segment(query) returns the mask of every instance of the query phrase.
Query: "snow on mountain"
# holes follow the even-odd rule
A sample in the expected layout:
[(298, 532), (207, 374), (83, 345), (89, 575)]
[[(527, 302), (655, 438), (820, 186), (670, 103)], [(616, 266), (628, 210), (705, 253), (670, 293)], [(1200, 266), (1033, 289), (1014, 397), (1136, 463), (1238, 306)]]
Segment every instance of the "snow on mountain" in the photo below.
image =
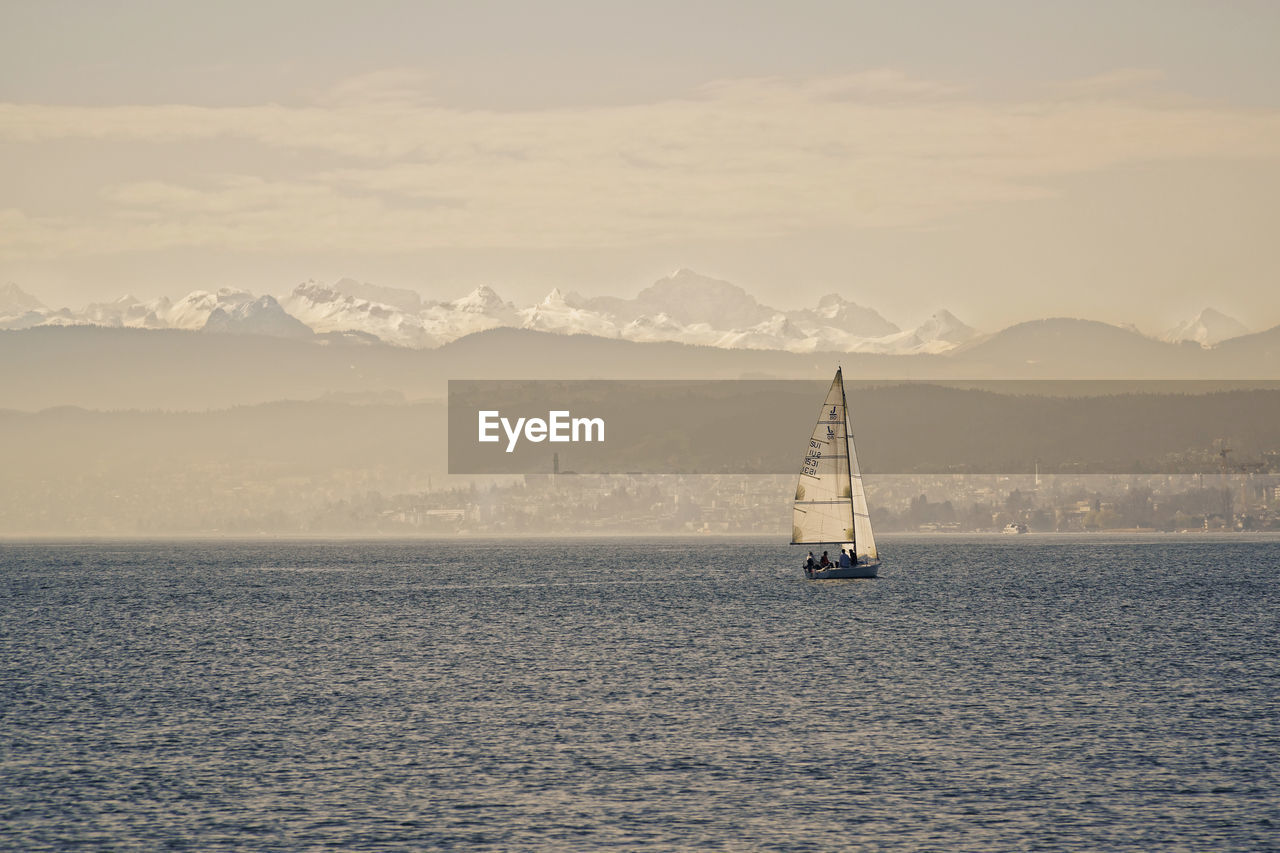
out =
[(664, 313), (639, 317), (626, 324), (619, 332), (621, 338), (639, 342), (658, 342), (677, 341), (688, 344), (714, 346), (723, 336), (723, 332), (712, 328), (709, 323), (680, 324)]
[(423, 317), (394, 306), (343, 293), (336, 288), (309, 281), (298, 285), (280, 301), (282, 308), (318, 333), (358, 331), (375, 335), (384, 342), (405, 347), (425, 348), (439, 345), (443, 340), (428, 329)]
[(922, 324), (914, 329), (866, 341), (855, 347), (853, 351), (898, 354), (943, 353), (975, 338), (979, 332), (956, 318), (949, 310), (941, 309)]
[(41, 324), (46, 320), (47, 316), (43, 311), (29, 310), (9, 315), (0, 314), (0, 330), (18, 330), (30, 328)]
[[(0, 328), (81, 324), (159, 328), (203, 329), (212, 332), (305, 337), (314, 331), (321, 342), (337, 341), (343, 336), (413, 348), (435, 347), (473, 333), (497, 327), (516, 327), (562, 334), (582, 334), (644, 342), (674, 342), (705, 346), (810, 352), (938, 353), (972, 339), (977, 333), (946, 311), (939, 312), (919, 327), (905, 332), (874, 310), (832, 293), (821, 298), (815, 308), (782, 311), (762, 304), (738, 286), (682, 268), (641, 291), (635, 298), (566, 296), (557, 288), (536, 304), (522, 308), (504, 300), (488, 285), (450, 301), (426, 302), (414, 291), (380, 287), (344, 278), (330, 285), (307, 280), (279, 299), (257, 296), (242, 290), (194, 291), (176, 302), (163, 298), (145, 302), (126, 296), (113, 302), (92, 304), (81, 311), (32, 309), (20, 314), (0, 315)], [(11, 285), (0, 290), (0, 307), (22, 309), (34, 299)]]
[(792, 320), (804, 327), (843, 329), (846, 334), (861, 338), (877, 338), (901, 332), (899, 327), (886, 319), (875, 310), (858, 304), (833, 293), (821, 297), (816, 308), (787, 312)]
[(471, 314), (481, 314), (500, 319), (514, 321), (517, 315), (514, 305), (505, 301), (490, 287), (486, 285), (477, 288), (468, 295), (443, 304), (455, 311)]
[(502, 326), (514, 326), (519, 324), (519, 315), (514, 305), (505, 301), (490, 287), (482, 286), (463, 297), (446, 302), (432, 305), (423, 310), (422, 315), (425, 327), (440, 341), (447, 342), (472, 333)]
[(945, 352), (956, 346), (978, 337), (978, 330), (967, 324), (950, 311), (942, 309), (912, 330), (909, 335), (900, 339), (896, 352)]
[(100, 303), (91, 303), (79, 311), (68, 309), (29, 311), (21, 318), (9, 318), (8, 322), (0, 321), (6, 328), (24, 328), (34, 326), (64, 326), (87, 325), (113, 327), (163, 328), (169, 327), (169, 322), (161, 314), (171, 308), (168, 298), (162, 298), (143, 303), (129, 294), (110, 302)]
[(10, 282), (0, 286), (0, 329), (18, 330), (38, 325), (47, 318), (48, 310), (37, 298), (19, 288), (15, 283)]
[(0, 317), (6, 317), (24, 314), (31, 311), (42, 311), (47, 309), (40, 300), (23, 290), (11, 281), (0, 286)]
[(972, 339), (979, 334), (977, 330), (966, 324), (946, 309), (941, 309), (932, 315), (928, 320), (915, 330), (915, 334), (919, 337), (922, 342), (945, 342), (951, 344), (960, 344)]
[(521, 328), (565, 334), (587, 334), (605, 337), (618, 337), (619, 328), (613, 319), (596, 311), (571, 305), (557, 287), (540, 302), (519, 312)]
[(248, 334), (287, 338), (308, 338), (316, 334), (311, 328), (285, 311), (274, 297), (265, 295), (255, 300), (230, 307), (217, 306), (210, 314), (202, 331), (213, 333), (243, 335)]
[(681, 327), (704, 323), (721, 330), (745, 329), (770, 319), (777, 311), (760, 304), (741, 287), (682, 268), (640, 291), (634, 299), (607, 296), (601, 297), (582, 297), (574, 294), (564, 299), (569, 306), (608, 317), (619, 327), (645, 316), (665, 315)]
[(156, 314), (167, 327), (183, 329), (198, 330), (204, 327), (213, 311), (218, 308), (233, 309), (247, 302), (253, 301), (256, 297), (247, 291), (223, 288), (215, 292), (200, 290), (194, 291)]
[(685, 325), (705, 323), (719, 329), (743, 329), (769, 321), (776, 311), (760, 304), (742, 288), (728, 282), (704, 276), (685, 268), (681, 268), (640, 292), (634, 300), (638, 315), (665, 313), (675, 321)]
[(782, 350), (797, 352), (809, 352), (827, 348), (822, 345), (824, 339), (820, 336), (807, 334), (783, 313), (777, 313), (768, 319), (745, 329), (731, 331), (722, 335), (716, 342), (716, 346), (727, 348)]
[(376, 285), (362, 282), (349, 278), (343, 278), (332, 285), (332, 289), (342, 294), (375, 303), (388, 305), (410, 313), (416, 313), (422, 310), (424, 303), (420, 294), (413, 290)]
[(129, 294), (107, 303), (91, 303), (76, 315), (77, 321), (87, 324), (118, 327), (157, 328), (164, 328), (168, 326), (167, 315), (173, 307), (169, 299), (164, 296), (144, 303)]
[(761, 304), (739, 286), (682, 268), (641, 291), (635, 298), (562, 296), (555, 292), (556, 308), (539, 307), (525, 326), (551, 331), (574, 331), (609, 335), (614, 328), (620, 337), (641, 341), (668, 341), (733, 348), (774, 349), (801, 352), (853, 350), (867, 340), (897, 333), (901, 330), (874, 310), (832, 294), (822, 297), (816, 309), (783, 311)]
[(1163, 336), (1163, 340), (1171, 342), (1192, 341), (1199, 343), (1203, 347), (1211, 347), (1225, 340), (1247, 334), (1249, 330), (1241, 322), (1214, 309), (1206, 307), (1196, 317), (1179, 324), (1170, 330)]

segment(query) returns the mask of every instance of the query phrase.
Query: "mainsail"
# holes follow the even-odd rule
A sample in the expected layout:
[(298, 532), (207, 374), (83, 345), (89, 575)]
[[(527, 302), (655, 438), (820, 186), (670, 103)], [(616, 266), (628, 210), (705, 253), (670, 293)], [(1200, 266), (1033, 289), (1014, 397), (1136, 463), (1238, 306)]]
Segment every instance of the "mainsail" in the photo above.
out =
[(809, 443), (797, 486), (793, 514), (793, 544), (828, 544), (851, 549), (860, 557), (876, 559), (877, 555), (864, 488), (854, 449), (841, 371), (838, 369), (821, 409)]

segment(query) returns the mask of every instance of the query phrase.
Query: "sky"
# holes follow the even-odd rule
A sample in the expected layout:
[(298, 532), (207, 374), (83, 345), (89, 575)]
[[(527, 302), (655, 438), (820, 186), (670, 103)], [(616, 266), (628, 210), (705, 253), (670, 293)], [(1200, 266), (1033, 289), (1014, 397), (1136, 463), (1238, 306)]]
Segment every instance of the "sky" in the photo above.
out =
[(627, 297), (679, 266), (735, 282), (769, 305), (799, 309), (834, 291), (906, 326), (944, 307), (985, 331), (1043, 316), (1079, 316), (1159, 331), (1211, 305), (1260, 330), (1280, 323), (1280, 51), (1280, 5), (1261, 2), (777, 2), (303, 2), (6, 2), (0, 5), (0, 276), (55, 306), (226, 287), (281, 295), (303, 280), (357, 279), (447, 300), (485, 283), (523, 304), (554, 288)]

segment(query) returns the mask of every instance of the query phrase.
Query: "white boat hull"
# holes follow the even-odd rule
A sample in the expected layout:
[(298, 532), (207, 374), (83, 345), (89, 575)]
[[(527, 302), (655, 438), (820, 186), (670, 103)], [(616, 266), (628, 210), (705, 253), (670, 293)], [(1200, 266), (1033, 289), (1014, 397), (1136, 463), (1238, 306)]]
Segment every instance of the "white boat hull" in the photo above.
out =
[(880, 563), (876, 562), (847, 567), (835, 567), (827, 569), (814, 569), (811, 574), (807, 572), (808, 576), (813, 579), (876, 578)]

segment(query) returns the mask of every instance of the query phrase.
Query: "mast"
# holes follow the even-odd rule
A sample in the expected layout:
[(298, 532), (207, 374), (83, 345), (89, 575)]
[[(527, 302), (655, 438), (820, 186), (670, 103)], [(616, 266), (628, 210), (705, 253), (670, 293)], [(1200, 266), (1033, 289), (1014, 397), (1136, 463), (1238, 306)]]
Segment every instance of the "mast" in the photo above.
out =
[(852, 460), (852, 437), (851, 437), (849, 412), (842, 375), (842, 366), (837, 367), (837, 380), (839, 381), (846, 442), (846, 475), (849, 497), (849, 524), (852, 558), (855, 563), (857, 558), (856, 522), (853, 503)]

